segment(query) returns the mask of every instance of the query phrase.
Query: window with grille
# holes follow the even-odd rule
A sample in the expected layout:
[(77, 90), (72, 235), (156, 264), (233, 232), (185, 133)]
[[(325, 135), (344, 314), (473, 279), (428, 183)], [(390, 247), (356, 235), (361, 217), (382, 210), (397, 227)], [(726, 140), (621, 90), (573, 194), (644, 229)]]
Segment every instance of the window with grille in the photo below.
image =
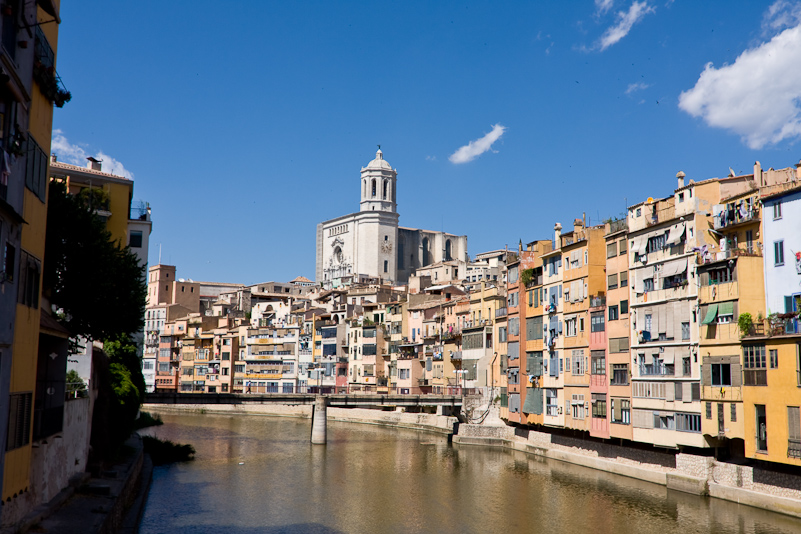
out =
[(9, 395), (9, 411), (8, 432), (6, 450), (12, 450), (24, 446), (30, 442), (31, 426), (32, 393), (19, 393)]

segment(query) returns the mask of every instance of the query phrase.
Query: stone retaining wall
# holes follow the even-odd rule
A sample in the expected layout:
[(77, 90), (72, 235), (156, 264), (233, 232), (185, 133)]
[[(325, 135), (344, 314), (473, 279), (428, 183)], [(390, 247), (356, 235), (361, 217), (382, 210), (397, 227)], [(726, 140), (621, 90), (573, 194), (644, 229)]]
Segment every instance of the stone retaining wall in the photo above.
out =
[(670, 489), (698, 495), (706, 495), (801, 518), (801, 478), (791, 474), (769, 471), (755, 467), (719, 462), (710, 457), (680, 453), (674, 454), (646, 449), (634, 448), (511, 427), (485, 427), (463, 424), (454, 438), (455, 443), (505, 447), (549, 458), (663, 485)]

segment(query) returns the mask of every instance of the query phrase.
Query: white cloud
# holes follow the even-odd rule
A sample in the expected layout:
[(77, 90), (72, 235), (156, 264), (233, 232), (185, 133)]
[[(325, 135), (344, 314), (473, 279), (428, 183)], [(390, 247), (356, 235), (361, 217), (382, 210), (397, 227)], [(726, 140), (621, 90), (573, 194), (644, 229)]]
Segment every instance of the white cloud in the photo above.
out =
[(701, 117), (709, 126), (727, 129), (737, 133), (750, 148), (758, 149), (767, 144), (801, 136), (801, 68), (801, 25), (782, 31), (768, 42), (746, 50), (732, 64), (717, 68), (708, 63), (693, 88), (681, 93), (679, 100), (679, 108), (695, 117)]
[(125, 177), (131, 179), (135, 178), (133, 173), (125, 168), (123, 164), (118, 160), (104, 153), (102, 150), (92, 154), (83, 146), (70, 143), (61, 130), (53, 130), (53, 135), (51, 143), (51, 152), (57, 155), (58, 161), (81, 166), (86, 166), (86, 158), (91, 155), (97, 159), (102, 161), (102, 166), (103, 172)]
[(651, 86), (649, 84), (641, 83), (635, 83), (633, 84), (629, 84), (629, 85), (624, 93), (628, 95), (634, 93), (634, 92), (646, 89)]
[(611, 9), (615, 0), (595, 0), (596, 11), (599, 15), (605, 13)]
[(648, 5), (646, 1), (641, 2), (635, 1), (631, 6), (627, 12), (621, 11), (617, 13), (618, 23), (607, 29), (601, 37), (598, 44), (601, 51), (617, 43), (627, 35), (635, 24), (641, 20), (645, 15), (655, 12), (655, 8)]
[(781, 30), (798, 25), (801, 21), (801, 3), (787, 0), (777, 0), (770, 6), (763, 16), (762, 29), (764, 33), (774, 33)]
[(471, 141), (466, 145), (461, 147), (454, 152), (449, 158), (452, 163), (457, 164), (465, 163), (471, 161), (482, 154), (490, 150), (493, 143), (499, 139), (507, 128), (499, 124), (495, 124), (492, 128), (491, 132), (478, 139)]
[(426, 161), (435, 161), (437, 160), (436, 156), (427, 155), (425, 158)]

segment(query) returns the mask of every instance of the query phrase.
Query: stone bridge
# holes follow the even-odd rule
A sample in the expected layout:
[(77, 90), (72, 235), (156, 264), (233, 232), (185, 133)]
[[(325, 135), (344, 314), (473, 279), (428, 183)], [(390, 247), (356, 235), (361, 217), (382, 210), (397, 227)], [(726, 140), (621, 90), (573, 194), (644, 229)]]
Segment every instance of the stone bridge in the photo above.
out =
[(271, 404), (294, 405), (314, 405), (312, 416), (311, 442), (317, 444), (326, 444), (327, 426), (326, 415), (328, 406), (347, 408), (362, 407), (435, 407), (440, 411), (445, 407), (450, 407), (453, 412), (459, 412), (463, 404), (463, 397), (450, 395), (360, 394), (328, 394), (330, 395), (275, 393), (261, 394), (158, 392), (146, 394), (144, 402), (148, 404), (196, 405), (221, 404)]

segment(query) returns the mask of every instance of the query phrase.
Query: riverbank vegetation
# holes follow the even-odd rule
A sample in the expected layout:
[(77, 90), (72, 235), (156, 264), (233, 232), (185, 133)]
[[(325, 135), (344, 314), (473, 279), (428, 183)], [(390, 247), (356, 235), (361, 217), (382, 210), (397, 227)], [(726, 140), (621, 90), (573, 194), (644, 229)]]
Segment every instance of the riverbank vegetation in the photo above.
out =
[(193, 446), (186, 444), (177, 444), (168, 440), (164, 440), (150, 436), (143, 436), (144, 453), (149, 454), (154, 465), (162, 465), (170, 463), (188, 461), (194, 459), (195, 450)]
[[(48, 221), (59, 221), (47, 227), (43, 276), (43, 292), (55, 311), (56, 318), (71, 334), (70, 352), (74, 354), (86, 348), (91, 355), (97, 391), (92, 422), (90, 463), (110, 462), (134, 429), (139, 408), (144, 398), (145, 386), (137, 346), (131, 337), (141, 331), (147, 293), (145, 269), (131, 248), (113, 239), (103, 219), (98, 216), (95, 194), (73, 195), (68, 192), (65, 183), (53, 180), (49, 186)], [(103, 341), (102, 349), (93, 345), (93, 341)]]
[(159, 426), (163, 425), (163, 421), (160, 414), (156, 413), (155, 415), (144, 411), (140, 411), (139, 416), (136, 420), (134, 425), (134, 429), (137, 430), (144, 428), (155, 426)]

